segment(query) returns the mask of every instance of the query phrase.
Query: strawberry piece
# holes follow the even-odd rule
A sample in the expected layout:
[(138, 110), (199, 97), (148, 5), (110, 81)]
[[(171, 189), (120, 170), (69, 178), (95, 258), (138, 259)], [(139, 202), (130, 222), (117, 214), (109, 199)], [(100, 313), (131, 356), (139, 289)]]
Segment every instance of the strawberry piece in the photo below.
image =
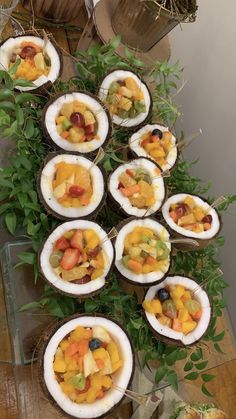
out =
[(85, 128), (85, 133), (86, 137), (88, 135), (94, 134), (95, 130), (95, 128), (94, 124), (88, 124), (90, 125), (86, 125)]
[(55, 245), (55, 249), (64, 251), (65, 250), (70, 247), (69, 241), (63, 236), (57, 240)]
[(70, 242), (71, 247), (74, 248), (81, 250), (82, 250), (83, 246), (83, 235), (82, 231), (78, 229), (74, 234), (71, 239)]
[(60, 265), (63, 269), (68, 270), (74, 268), (77, 263), (80, 256), (80, 252), (79, 249), (67, 248), (69, 249), (66, 249), (60, 263)]
[(118, 188), (118, 189), (123, 188), (124, 188), (124, 185), (120, 182), (119, 181)]
[(78, 185), (72, 185), (69, 189), (69, 193), (71, 197), (78, 197), (83, 195), (85, 191), (86, 190), (82, 187)]

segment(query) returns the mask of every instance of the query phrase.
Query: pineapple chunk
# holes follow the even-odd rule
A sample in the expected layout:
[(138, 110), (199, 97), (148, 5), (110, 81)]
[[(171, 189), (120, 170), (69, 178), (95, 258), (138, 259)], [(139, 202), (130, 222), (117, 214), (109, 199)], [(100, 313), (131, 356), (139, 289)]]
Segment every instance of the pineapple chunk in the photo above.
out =
[(189, 209), (193, 209), (195, 207), (195, 203), (194, 199), (190, 196), (188, 196), (184, 199), (184, 203), (185, 203), (191, 208)]
[(193, 224), (197, 221), (196, 220), (193, 214), (189, 214), (189, 215), (184, 216), (179, 219), (178, 224), (179, 225), (181, 226), (189, 224)]
[(125, 96), (127, 98), (132, 98), (133, 94), (131, 90), (130, 90), (126, 87), (125, 86), (121, 86), (119, 89), (118, 93), (122, 96)]
[(53, 364), (53, 368), (55, 372), (62, 373), (66, 372), (66, 365), (65, 361), (63, 357), (56, 357), (56, 358)]
[(120, 360), (119, 361), (113, 364), (112, 363), (113, 372), (112, 370), (113, 373), (119, 369), (121, 366), (122, 368), (123, 362), (124, 361)]
[(92, 272), (91, 277), (91, 279), (94, 280), (102, 276), (104, 271), (103, 269), (96, 269)]
[(112, 364), (119, 361), (120, 358), (117, 346), (114, 341), (111, 340), (108, 344), (107, 346), (107, 350), (110, 356)]
[(106, 388), (104, 389), (106, 390), (110, 389), (112, 386), (113, 382), (111, 377), (109, 376), (102, 376), (102, 387)]
[(46, 70), (46, 66), (43, 54), (42, 53), (42, 52), (38, 53), (34, 56), (34, 62), (35, 66), (38, 70), (42, 70), (44, 72)]
[(63, 182), (54, 189), (53, 194), (56, 199), (59, 199), (63, 197), (66, 192), (66, 182)]
[(193, 321), (186, 321), (182, 323), (182, 330), (185, 335), (186, 335), (191, 332), (196, 328), (197, 324), (197, 322)]
[(132, 101), (124, 97), (121, 97), (121, 98), (118, 104), (118, 108), (122, 109), (126, 111), (129, 111), (131, 109), (132, 105)]
[(179, 298), (174, 297), (176, 298), (171, 297), (173, 298), (173, 301), (177, 310), (179, 310), (185, 307), (184, 306), (184, 305), (181, 299)]
[(74, 388), (73, 387), (70, 383), (66, 382), (65, 383), (64, 381), (60, 383), (61, 388), (64, 393), (69, 396), (71, 394), (74, 392)]
[(63, 105), (60, 111), (61, 115), (62, 115), (69, 119), (70, 121), (71, 114), (72, 114), (74, 110), (73, 109), (73, 102), (69, 103), (67, 103), (63, 104)]
[(104, 359), (108, 357), (109, 354), (108, 353), (104, 348), (101, 347), (93, 351), (93, 356), (95, 360), (100, 359), (104, 360)]
[(162, 307), (161, 303), (158, 299), (155, 299), (151, 300), (151, 309), (154, 315), (155, 314), (161, 314), (162, 312)]
[(93, 327), (92, 328), (93, 334), (93, 338), (96, 338), (105, 343), (109, 343), (111, 340), (110, 336), (104, 328), (100, 326), (95, 326)]
[(93, 124), (97, 123), (96, 122), (96, 120), (92, 112), (87, 110), (84, 112), (85, 126)]
[(82, 128), (78, 128), (77, 127), (73, 128), (70, 128), (69, 131), (69, 135), (68, 139), (73, 143), (79, 143), (84, 141), (85, 139), (85, 132)]
[(97, 366), (96, 362), (93, 355), (91, 351), (89, 350), (84, 356), (83, 362), (84, 364), (84, 376), (87, 377), (91, 374), (93, 374), (99, 370)]
[(60, 348), (63, 350), (61, 351), (65, 351), (69, 345), (69, 341), (67, 339), (63, 339), (60, 343)]
[(184, 322), (188, 320), (189, 319), (189, 315), (188, 310), (184, 307), (180, 309), (178, 315), (178, 319), (181, 321), (179, 322)]
[(197, 221), (200, 221), (204, 218), (205, 214), (203, 210), (199, 207), (195, 207), (194, 209), (193, 207), (193, 213)]
[(97, 390), (91, 387), (90, 387), (88, 391), (87, 390), (87, 395), (86, 399), (87, 403), (91, 403), (90, 404), (94, 403), (95, 399), (96, 401), (97, 394)]
[(84, 115), (84, 114), (87, 109), (86, 105), (78, 101), (74, 101), (73, 104), (73, 112), (78, 112)]

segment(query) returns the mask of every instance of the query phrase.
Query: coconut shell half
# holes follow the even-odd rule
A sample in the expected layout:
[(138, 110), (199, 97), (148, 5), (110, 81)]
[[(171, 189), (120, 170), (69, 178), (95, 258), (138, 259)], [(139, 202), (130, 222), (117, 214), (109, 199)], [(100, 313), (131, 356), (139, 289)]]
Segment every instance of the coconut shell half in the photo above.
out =
[[(170, 231), (173, 238), (188, 238), (193, 239), (198, 242), (198, 246), (193, 245), (185, 243), (174, 244), (179, 249), (188, 251), (195, 250), (199, 250), (206, 247), (212, 243), (219, 234), (222, 227), (222, 220), (220, 215), (216, 209), (210, 208), (209, 210), (210, 205), (205, 199), (197, 195), (193, 195), (186, 193), (181, 193), (172, 195), (167, 199), (162, 208), (162, 214), (165, 221)], [(169, 209), (172, 203), (173, 204), (181, 203), (187, 196), (191, 197), (195, 200), (196, 204), (202, 207), (208, 214), (212, 216), (212, 229), (199, 233), (191, 231), (177, 225), (172, 219), (169, 214)]]
[[(104, 147), (108, 142), (111, 135), (111, 119), (109, 113), (105, 108), (102, 102), (94, 95), (85, 91), (68, 91), (53, 96), (53, 97), (44, 108), (42, 114), (42, 126), (44, 135), (52, 146), (57, 149), (62, 149), (68, 152), (72, 152), (76, 154), (87, 155), (92, 155), (97, 152), (100, 147)], [(81, 143), (73, 143), (62, 138), (57, 131), (56, 124), (56, 119), (58, 116), (62, 107), (66, 103), (70, 103), (74, 101), (78, 101), (87, 106), (88, 109), (92, 111), (97, 121), (97, 129), (96, 134), (100, 139), (94, 139), (90, 141), (86, 141)]]
[(109, 89), (112, 82), (122, 80), (129, 77), (133, 78), (137, 83), (141, 90), (144, 96), (144, 100), (146, 107), (146, 111), (138, 114), (136, 117), (132, 118), (123, 119), (118, 116), (114, 114), (111, 114), (112, 121), (115, 125), (125, 129), (133, 129), (142, 126), (145, 122), (151, 118), (152, 112), (153, 103), (152, 96), (148, 87), (146, 83), (136, 74), (126, 69), (115, 69), (108, 73), (102, 81), (99, 88), (98, 93), (100, 99), (104, 104)]
[[(132, 134), (132, 135), (129, 139), (129, 149), (132, 154), (132, 156), (137, 157), (146, 157), (152, 159), (155, 163), (156, 161), (141, 145), (141, 139), (142, 135), (147, 134), (145, 133), (151, 132), (155, 129), (165, 132), (169, 131), (168, 128), (161, 125), (155, 124), (149, 124), (142, 126), (139, 130)], [(168, 170), (172, 170), (176, 164), (179, 156), (179, 152), (175, 136), (172, 134), (171, 142), (173, 147), (170, 150), (166, 158), (166, 164), (160, 166), (163, 171)]]
[[(61, 224), (51, 231), (51, 232), (44, 242), (39, 253), (39, 264), (40, 270), (45, 280), (54, 288), (59, 292), (73, 297), (80, 298), (90, 297), (100, 292), (106, 286), (106, 279), (112, 269), (114, 261), (114, 248), (110, 239), (108, 239), (107, 234), (98, 224), (87, 220), (75, 220)], [(66, 233), (71, 230), (78, 230), (76, 229), (82, 230), (89, 229), (94, 230), (99, 237), (104, 254), (105, 266), (102, 276), (83, 284), (67, 281), (62, 279), (57, 272), (50, 264), (50, 255), (52, 254), (56, 241)]]
[(178, 276), (167, 276), (163, 282), (148, 289), (143, 300), (152, 300), (156, 295), (159, 289), (163, 288), (168, 285), (183, 285), (188, 290), (194, 292), (194, 297), (200, 302), (202, 309), (202, 315), (195, 329), (186, 335), (181, 332), (175, 331), (167, 326), (162, 325), (158, 320), (155, 315), (144, 311), (144, 316), (146, 321), (152, 332), (156, 338), (169, 344), (173, 344), (179, 346), (189, 346), (197, 343), (206, 333), (210, 323), (212, 311), (211, 310), (211, 305), (209, 297), (206, 291), (194, 280), (186, 277)]
[(114, 387), (107, 391), (103, 399), (97, 400), (93, 403), (74, 403), (63, 393), (55, 377), (53, 369), (53, 362), (56, 350), (61, 340), (77, 327), (82, 326), (86, 327), (101, 326), (105, 328), (118, 345), (121, 357), (124, 363), (121, 369), (116, 372), (113, 376), (114, 383), (125, 391), (132, 381), (134, 369), (134, 351), (128, 335), (118, 323), (108, 317), (97, 314), (88, 315), (86, 314), (78, 314), (66, 318), (56, 324), (50, 331), (45, 333), (42, 346), (40, 350), (38, 364), (38, 372), (41, 386), (46, 396), (60, 414), (66, 414), (71, 418), (87, 419), (104, 417), (120, 404), (124, 397), (124, 393)]
[[(100, 166), (94, 165), (92, 161), (79, 155), (59, 152), (57, 153), (51, 153), (46, 157), (44, 166), (39, 172), (37, 178), (37, 187), (40, 200), (46, 211), (55, 217), (62, 220), (85, 218), (91, 219), (95, 217), (105, 203), (106, 195), (106, 175), (104, 169)], [(63, 161), (70, 163), (80, 165), (89, 170), (93, 181), (93, 194), (91, 198), (90, 203), (86, 206), (75, 208), (70, 207), (66, 208), (61, 205), (55, 197), (53, 193), (52, 180), (53, 182), (56, 170), (55, 165)], [(83, 182), (81, 181), (81, 187)]]
[(5, 70), (9, 68), (9, 64), (11, 55), (14, 51), (14, 49), (19, 47), (23, 41), (32, 42), (37, 45), (43, 49), (50, 59), (51, 63), (51, 67), (48, 76), (41, 76), (33, 82), (36, 87), (30, 87), (16, 86), (16, 90), (31, 92), (35, 94), (46, 93), (61, 75), (63, 68), (63, 61), (62, 54), (60, 50), (54, 41), (47, 38), (46, 40), (42, 37), (39, 36), (32, 33), (32, 34), (11, 36), (0, 43), (0, 68)]
[[(142, 287), (147, 288), (155, 284), (162, 282), (164, 278), (168, 275), (171, 267), (172, 255), (172, 247), (169, 241), (170, 236), (168, 230), (161, 224), (154, 219), (150, 217), (141, 219), (135, 217), (131, 217), (118, 224), (117, 228), (118, 234), (115, 240), (115, 248), (116, 258), (115, 265), (117, 270), (124, 280), (134, 285)], [(139, 227), (138, 226), (152, 229), (161, 239), (166, 242), (166, 245), (169, 250), (169, 256), (167, 261), (166, 268), (164, 272), (161, 271), (151, 272), (147, 274), (135, 274), (129, 269), (125, 267), (122, 260), (124, 248), (124, 242), (126, 235), (133, 231), (135, 227)]]
[[(156, 163), (149, 159), (145, 158), (139, 158), (130, 161), (120, 166), (110, 174), (108, 181), (108, 193), (111, 200), (120, 212), (122, 214), (126, 216), (134, 216), (142, 218), (152, 216), (159, 211), (165, 199), (166, 195), (166, 189), (165, 185), (164, 180), (161, 175), (161, 170)], [(142, 169), (146, 171), (150, 176), (154, 190), (155, 201), (154, 205), (148, 207), (140, 208), (133, 206), (127, 197), (126, 198), (118, 188), (119, 182), (119, 176), (123, 173), (130, 169), (133, 170)]]

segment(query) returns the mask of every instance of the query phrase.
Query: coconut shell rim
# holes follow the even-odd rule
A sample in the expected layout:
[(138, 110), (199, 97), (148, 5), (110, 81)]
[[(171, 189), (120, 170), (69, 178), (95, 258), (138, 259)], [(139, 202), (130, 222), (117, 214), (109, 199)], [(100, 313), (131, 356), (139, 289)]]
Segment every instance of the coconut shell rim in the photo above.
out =
[[(68, 418), (75, 419), (83, 419), (82, 417), (78, 418), (74, 416), (69, 415), (57, 404), (53, 397), (48, 390), (43, 376), (44, 366), (43, 368), (44, 359), (44, 355), (48, 344), (51, 339), (58, 329), (66, 323), (71, 320), (82, 317), (102, 317), (111, 321), (117, 324), (126, 335), (130, 345), (132, 353), (132, 370), (128, 384), (126, 390), (130, 386), (133, 379), (135, 367), (135, 363), (134, 348), (130, 338), (127, 332), (121, 324), (117, 320), (113, 320), (112, 317), (102, 314), (96, 312), (94, 313), (79, 313), (69, 316), (67, 316), (63, 319), (54, 323), (50, 328), (48, 336), (46, 336), (48, 332), (44, 332), (43, 337), (43, 341), (39, 349), (37, 370), (41, 388), (43, 392), (46, 396), (48, 401), (52, 404), (55, 409), (61, 413), (65, 414), (66, 413)], [(114, 405), (111, 409), (107, 411), (103, 414), (99, 416), (94, 417), (94, 419), (101, 419), (106, 417), (108, 413), (109, 413), (116, 409), (122, 402), (126, 398), (125, 393), (118, 403)]]
[[(211, 313), (210, 314), (210, 319), (206, 329), (202, 335), (196, 340), (190, 344), (186, 345), (181, 341), (182, 340), (172, 338), (165, 336), (158, 332), (152, 326), (149, 322), (146, 313), (146, 309), (145, 311), (142, 307), (142, 313), (145, 320), (149, 328), (156, 339), (168, 344), (175, 345), (179, 347), (190, 347), (194, 345), (204, 338), (204, 337), (207, 333), (213, 316), (212, 307), (212, 302), (207, 291), (191, 276), (187, 277), (183, 275), (179, 275), (179, 276), (181, 276), (192, 280), (206, 292), (210, 306)], [(178, 274), (167, 275), (172, 278), (178, 276), (178, 275)], [(145, 300), (148, 290), (146, 290), (142, 302)]]
[[(58, 55), (60, 63), (60, 69), (57, 77), (53, 83), (52, 81), (48, 80), (44, 83), (38, 87), (27, 90), (27, 93), (37, 94), (41, 94), (43, 93), (47, 94), (47, 90), (51, 88), (57, 81), (61, 76), (63, 69), (64, 63), (63, 59), (63, 55), (60, 49), (56, 43), (54, 39), (49, 39), (49, 40), (55, 49)], [(15, 39), (21, 37), (32, 36), (43, 39), (43, 36), (39, 35), (36, 35), (34, 32), (30, 32), (26, 34), (13, 35), (8, 37), (0, 42), (0, 48), (1, 48), (3, 44), (11, 38)], [(26, 92), (16, 88), (15, 87), (16, 92), (22, 93)]]
[[(80, 294), (70, 293), (62, 290), (60, 289), (50, 282), (43, 272), (40, 260), (41, 254), (45, 245), (46, 242), (49, 238), (55, 229), (69, 221), (65, 221), (65, 222), (60, 223), (56, 226), (50, 230), (49, 234), (45, 237), (44, 238), (39, 249), (37, 259), (40, 272), (44, 280), (48, 284), (53, 288), (59, 293), (62, 295), (66, 295), (73, 298), (81, 300), (92, 297), (99, 294), (102, 290), (108, 286), (110, 281), (108, 277), (110, 275), (115, 263), (115, 249), (112, 240), (110, 240), (112, 247), (114, 252), (110, 267), (105, 277), (105, 282), (103, 286), (96, 290), (91, 292), (92, 293)], [(70, 220), (73, 221), (85, 221), (85, 219), (80, 218), (82, 219)]]
[(96, 163), (96, 165), (100, 170), (102, 174), (104, 182), (104, 193), (102, 198), (97, 207), (90, 213), (85, 216), (81, 217), (77, 216), (72, 218), (61, 215), (52, 209), (46, 202), (43, 196), (40, 185), (40, 181), (43, 170), (47, 163), (51, 160), (58, 155), (66, 154), (69, 155), (73, 155), (77, 157), (82, 157), (92, 162), (92, 161), (88, 156), (84, 157), (83, 155), (79, 155), (75, 153), (63, 151), (62, 149), (57, 151), (49, 152), (46, 156), (41, 166), (36, 175), (36, 185), (39, 199), (42, 205), (45, 209), (47, 213), (60, 220), (65, 221), (80, 219), (91, 219), (97, 216), (97, 215), (105, 204), (107, 195), (107, 174), (102, 165)]
[[(110, 116), (112, 123), (115, 127), (117, 127), (123, 131), (127, 131), (130, 132), (137, 129), (142, 127), (146, 122), (152, 118), (153, 104), (153, 100), (151, 92), (148, 85), (147, 84), (142, 77), (141, 77), (136, 73), (130, 69), (119, 67), (121, 68), (114, 68), (108, 72), (106, 74), (99, 83), (96, 91), (98, 95), (100, 91), (102, 83), (107, 76), (112, 73), (119, 70), (124, 71), (128, 71), (132, 73), (138, 77), (140, 81), (144, 84), (147, 89), (150, 99), (150, 107), (146, 117), (142, 122), (137, 125), (126, 127), (121, 125), (115, 124), (112, 117)], [(108, 108), (106, 108), (109, 114), (110, 115)], [(131, 118), (129, 119), (133, 119), (135, 118)]]
[[(42, 111), (41, 120), (41, 125), (43, 132), (44, 136), (52, 147), (56, 150), (62, 150), (66, 153), (75, 154), (83, 156), (90, 156), (96, 154), (101, 147), (104, 148), (108, 143), (111, 137), (112, 133), (112, 121), (109, 113), (107, 109), (99, 98), (99, 97), (85, 90), (85, 91), (74, 89), (68, 90), (54, 94), (52, 98), (47, 102)], [(46, 127), (45, 121), (46, 119), (46, 113), (48, 109), (58, 98), (67, 94), (71, 94), (73, 93), (79, 93), (84, 94), (92, 98), (98, 102), (103, 109), (108, 119), (108, 130), (107, 135), (104, 141), (101, 146), (96, 149), (89, 152), (81, 152), (74, 150), (66, 150), (56, 144), (50, 135)]]
[[(124, 163), (118, 166), (113, 172), (108, 175), (107, 182), (107, 195), (118, 208), (118, 210), (121, 214), (123, 216), (128, 217), (126, 216), (131, 217), (132, 215), (125, 211), (117, 201), (115, 200), (109, 187), (110, 178), (111, 176), (117, 168), (123, 165), (130, 163), (132, 163), (134, 160), (143, 159), (147, 160), (156, 165), (157, 167), (161, 172), (162, 173), (163, 171), (159, 165), (155, 162), (149, 158), (140, 156), (140, 157), (132, 159), (130, 159)], [(150, 215), (138, 216), (134, 216), (134, 217), (142, 219), (155, 216), (161, 209), (163, 205), (166, 200), (168, 192), (167, 189), (168, 189), (164, 178), (163, 177), (164, 189), (164, 193), (165, 191), (164, 197), (159, 208), (154, 212)], [(149, 209), (151, 208), (150, 206)]]
[[(158, 284), (164, 280), (172, 268), (173, 260), (173, 247), (171, 243), (170, 242), (171, 247), (169, 255), (170, 255), (170, 261), (168, 269), (164, 274), (162, 278), (153, 282), (145, 283), (137, 282), (125, 277), (118, 269), (116, 266), (116, 257), (114, 263), (116, 271), (124, 281), (126, 281), (132, 285), (144, 288), (150, 288), (150, 287)], [(145, 220), (148, 218), (157, 223), (160, 224), (169, 232), (168, 228), (167, 228), (161, 223), (156, 219), (150, 216), (148, 217), (142, 218), (138, 218), (134, 216), (121, 220), (117, 225), (115, 229), (119, 232), (125, 225), (134, 220), (141, 221), (141, 220)], [(114, 249), (115, 247), (116, 239), (118, 235), (113, 239), (114, 241)]]

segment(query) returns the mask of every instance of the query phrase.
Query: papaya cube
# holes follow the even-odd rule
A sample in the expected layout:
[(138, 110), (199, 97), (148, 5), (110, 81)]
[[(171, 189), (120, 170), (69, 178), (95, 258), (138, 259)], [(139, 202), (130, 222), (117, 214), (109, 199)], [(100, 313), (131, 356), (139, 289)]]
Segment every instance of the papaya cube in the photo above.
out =
[(114, 341), (110, 341), (107, 346), (107, 348), (106, 348), (110, 356), (112, 364), (119, 361), (120, 358), (118, 348)]
[(110, 389), (112, 386), (113, 382), (111, 377), (109, 376), (105, 376), (107, 375), (101, 377), (102, 379), (102, 387), (106, 388), (104, 389), (106, 390)]
[(193, 321), (186, 321), (182, 323), (182, 330), (185, 335), (186, 335), (191, 332), (196, 328), (197, 324), (197, 322)]
[(162, 306), (160, 300), (156, 299), (152, 299), (154, 300), (151, 300), (151, 309), (154, 315), (155, 314), (161, 314), (162, 312)]
[(121, 360), (117, 361), (116, 363), (112, 363), (112, 365), (113, 373), (118, 370), (118, 369), (122, 367), (123, 363), (123, 361)]
[(66, 364), (65, 360), (61, 357), (56, 357), (55, 362), (54, 360), (53, 367), (54, 371), (60, 373), (64, 373), (66, 370)]
[(172, 288), (170, 294), (171, 294), (171, 298), (181, 298), (185, 291), (185, 288), (184, 287), (180, 285), (176, 285), (176, 286)]

